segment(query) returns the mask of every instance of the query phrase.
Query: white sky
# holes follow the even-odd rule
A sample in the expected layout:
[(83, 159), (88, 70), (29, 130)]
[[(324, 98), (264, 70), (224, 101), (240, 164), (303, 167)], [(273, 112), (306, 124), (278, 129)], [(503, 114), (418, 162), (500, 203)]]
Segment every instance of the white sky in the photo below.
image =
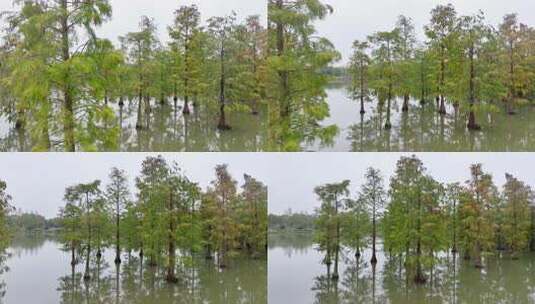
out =
[(236, 153), (77, 153), (73, 154), (65, 153), (0, 153), (0, 178), (7, 183), (7, 192), (13, 196), (12, 206), (27, 212), (37, 212), (49, 218), (56, 216), (59, 208), (64, 205), (63, 196), (66, 187), (79, 183), (87, 183), (99, 179), (106, 185), (111, 168), (115, 166), (127, 172), (131, 186), (131, 192), (136, 193), (134, 178), (139, 175), (142, 161), (149, 155), (156, 156), (160, 154), (164, 156), (170, 164), (175, 159), (191, 181), (199, 183), (203, 190), (215, 177), (214, 167), (219, 164), (228, 164), (230, 173), (239, 183), (240, 187), (243, 183), (243, 174), (246, 173), (265, 183), (268, 176), (269, 166), (266, 162), (260, 162), (254, 153), (246, 154)]
[[(267, 25), (267, 4), (266, 0), (110, 0), (113, 8), (113, 13), (112, 20), (104, 25), (97, 31), (100, 37), (105, 37), (118, 44), (118, 37), (130, 32), (137, 31), (141, 16), (146, 15), (154, 18), (157, 25), (160, 38), (163, 41), (167, 41), (168, 37), (167, 30), (167, 26), (172, 24), (174, 17), (174, 11), (184, 5), (197, 4), (200, 11), (203, 22), (214, 16), (223, 16), (235, 11), (238, 17), (238, 21), (243, 21), (248, 15), (260, 15)], [(0, 11), (12, 9), (12, 0), (0, 0)]]
[(456, 7), (458, 14), (465, 15), (477, 13), (480, 9), (484, 11), (488, 22), (494, 25), (501, 23), (503, 16), (509, 13), (518, 13), (520, 21), (535, 26), (535, 0), (529, 0), (372, 0), (368, 1), (362, 0), (323, 0), (334, 7), (334, 13), (322, 21), (317, 21), (317, 28), (319, 35), (329, 38), (342, 53), (344, 58), (343, 63), (347, 62), (351, 49), (351, 44), (355, 39), (364, 40), (369, 35), (377, 31), (391, 30), (394, 26), (398, 16), (402, 14), (413, 19), (420, 38), (424, 38), (423, 26), (429, 23), (430, 11), (439, 4), (446, 4), (451, 3)]

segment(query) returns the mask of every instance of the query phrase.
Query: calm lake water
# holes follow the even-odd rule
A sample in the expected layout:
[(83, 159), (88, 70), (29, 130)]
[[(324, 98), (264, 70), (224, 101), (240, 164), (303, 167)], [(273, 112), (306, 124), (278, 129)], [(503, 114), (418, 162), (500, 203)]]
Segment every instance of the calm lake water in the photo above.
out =
[(369, 262), (371, 255), (370, 250), (366, 250), (357, 262), (354, 253), (344, 252), (339, 271), (341, 277), (337, 283), (327, 278), (327, 267), (321, 264), (322, 256), (315, 248), (310, 234), (289, 233), (291, 234), (270, 234), (269, 239), (268, 264), (268, 295), (269, 303), (325, 303), (330, 304), (357, 303), (414, 304), (426, 303), (435, 304), (443, 303), (466, 304), (484, 303), (495, 304), (535, 304), (535, 254), (526, 254), (516, 261), (505, 256), (501, 258), (495, 257), (488, 258), (484, 269), (478, 270), (458, 256), (444, 255), (440, 266), (435, 267), (432, 275), (428, 273), (428, 281), (425, 285), (417, 286), (407, 280), (396, 259), (389, 259), (380, 251), (377, 257), (378, 263), (374, 272)]
[(0, 269), (10, 268), (6, 271), (0, 271), (0, 303), (10, 304), (27, 303), (52, 304), (61, 303), (75, 304), (82, 303), (130, 303), (139, 304), (160, 303), (164, 304), (179, 303), (226, 304), (242, 303), (267, 304), (267, 281), (266, 260), (235, 259), (228, 268), (220, 272), (209, 262), (203, 259), (194, 260), (195, 267), (180, 270), (179, 274), (180, 282), (174, 286), (163, 281), (164, 269), (141, 265), (137, 256), (129, 258), (125, 255), (119, 269), (113, 264), (114, 253), (110, 250), (106, 251), (100, 265), (95, 259), (91, 264), (92, 280), (86, 285), (82, 279), (84, 268), (83, 262), (71, 270), (69, 254), (60, 250), (60, 244), (53, 240), (41, 238), (19, 238), (14, 241), (8, 251), (11, 256), (4, 260)]
[[(149, 121), (149, 129), (136, 130), (137, 114), (137, 102), (126, 102), (122, 112), (118, 106), (114, 105), (121, 128), (119, 151), (134, 152), (154, 151), (163, 152), (253, 152), (266, 150), (267, 144), (267, 111), (265, 106), (258, 106), (259, 115), (252, 115), (250, 110), (240, 109), (231, 110), (231, 105), (227, 111), (227, 122), (233, 129), (226, 131), (220, 131), (216, 128), (218, 120), (218, 109), (213, 105), (201, 105), (196, 109), (190, 105), (191, 115), (183, 115), (180, 100), (175, 111), (172, 100), (163, 106), (158, 102), (152, 102), (152, 110)], [(33, 145), (28, 135), (14, 128), (14, 123), (8, 122), (6, 116), (0, 116), (0, 151), (30, 151)], [(52, 142), (61, 142), (62, 138), (60, 130), (51, 135)], [(61, 145), (57, 145), (53, 150), (62, 150)], [(105, 147), (100, 149), (106, 151)]]
[(316, 142), (304, 145), (304, 150), (311, 151), (334, 151), (338, 152), (387, 151), (434, 152), (449, 151), (470, 152), (474, 151), (483, 152), (511, 152), (535, 151), (535, 107), (531, 105), (516, 106), (517, 115), (507, 115), (501, 107), (499, 111), (491, 114), (477, 113), (477, 121), (482, 127), (481, 131), (472, 132), (467, 130), (466, 126), (467, 120), (466, 113), (456, 113), (450, 104), (447, 109), (448, 114), (444, 117), (438, 113), (434, 101), (427, 103), (423, 108), (418, 101), (412, 100), (408, 114), (401, 111), (403, 101), (399, 99), (393, 102), (391, 116), (392, 129), (388, 131), (384, 130), (386, 118), (386, 105), (382, 108), (378, 107), (378, 103), (374, 101), (365, 104), (366, 114), (362, 116), (360, 112), (360, 101), (350, 100), (345, 86), (330, 87), (327, 91), (330, 110), (330, 117), (322, 122), (322, 126), (337, 125), (340, 133), (327, 144)]

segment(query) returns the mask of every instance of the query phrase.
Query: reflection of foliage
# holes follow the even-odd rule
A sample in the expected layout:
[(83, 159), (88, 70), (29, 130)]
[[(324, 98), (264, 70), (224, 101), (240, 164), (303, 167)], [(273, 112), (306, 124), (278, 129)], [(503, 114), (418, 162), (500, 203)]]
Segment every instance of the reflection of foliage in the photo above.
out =
[(392, 129), (387, 132), (383, 126), (385, 122), (385, 109), (374, 105), (361, 119), (355, 119), (357, 122), (349, 127), (345, 140), (349, 142), (351, 151), (434, 151), (530, 151), (535, 145), (535, 125), (529, 123), (533, 118), (535, 113), (530, 107), (519, 107), (519, 113), (512, 119), (501, 112), (495, 113), (476, 113), (477, 121), (486, 131), (477, 133), (466, 130), (464, 116), (460, 111), (456, 111), (452, 108), (448, 108), (448, 115), (442, 115), (438, 114), (435, 103), (429, 103), (422, 106), (412, 100), (409, 112), (403, 113), (399, 107), (393, 107), (392, 116)]
[(3, 298), (4, 298), (7, 291), (7, 286), (6, 282), (2, 280), (3, 276), (9, 271), (9, 267), (6, 264), (7, 259), (9, 258), (9, 254), (4, 251), (5, 250), (0, 250), (0, 304), (3, 303)]
[(178, 274), (180, 282), (176, 285), (165, 283), (165, 272), (163, 268), (151, 266), (141, 261), (138, 257), (130, 256), (121, 265), (112, 267), (107, 261), (92, 259), (90, 271), (92, 279), (86, 283), (83, 279), (83, 269), (72, 268), (71, 272), (59, 278), (59, 285), (58, 290), (61, 294), (61, 303), (67, 304), (84, 303), (140, 303), (205, 303), (209, 304), (228, 303), (267, 303), (267, 267), (265, 259), (257, 260), (238, 258), (231, 261), (231, 267), (224, 271), (219, 271), (213, 261), (195, 258), (189, 267), (182, 266)]

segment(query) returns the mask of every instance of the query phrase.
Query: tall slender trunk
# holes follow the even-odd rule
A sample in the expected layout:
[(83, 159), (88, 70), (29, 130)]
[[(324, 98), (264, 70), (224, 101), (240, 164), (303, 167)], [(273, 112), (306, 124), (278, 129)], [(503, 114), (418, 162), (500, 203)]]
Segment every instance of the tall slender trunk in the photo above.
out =
[(178, 280), (175, 274), (175, 266), (176, 260), (175, 253), (176, 255), (175, 240), (175, 220), (174, 209), (173, 196), (173, 192), (171, 189), (168, 206), (170, 215), (169, 223), (168, 242), (168, 263), (166, 279), (167, 282), (175, 283), (179, 281)]
[(421, 246), (421, 212), (422, 207), (421, 204), (421, 197), (418, 197), (418, 208), (417, 229), (417, 234), (418, 234), (417, 238), (416, 259), (416, 272), (414, 280), (416, 284), (422, 284), (426, 282), (421, 263), (421, 257), (422, 253)]
[[(280, 116), (282, 120), (287, 119), (290, 115), (290, 103), (289, 80), (289, 72), (285, 70), (281, 70), (278, 72), (279, 76), (280, 88), (281, 92), (280, 101)], [(278, 56), (280, 57), (284, 56), (285, 50), (285, 46), (284, 27), (283, 23), (279, 22), (276, 26), (277, 44), (277, 48)], [(277, 8), (281, 10), (284, 9), (284, 0), (277, 0), (276, 4)]]
[(445, 99), (444, 93), (445, 79), (445, 71), (446, 67), (445, 56), (445, 47), (441, 45), (441, 56), (440, 77), (439, 85), (440, 89), (440, 101), (439, 112), (442, 116), (446, 114)]
[[(190, 114), (189, 101), (189, 69), (189, 40), (186, 36), (185, 42), (184, 57), (184, 104), (183, 113), (184, 115), (188, 115)], [(188, 29), (186, 29), (186, 32), (188, 32)]]
[(375, 265), (376, 263), (377, 265), (376, 248), (376, 211), (375, 196), (373, 196), (372, 199), (373, 199), (372, 214), (372, 251), (371, 264)]
[(365, 85), (364, 76), (364, 62), (363, 58), (361, 58), (360, 63), (360, 99), (361, 105), (360, 114), (365, 114), (364, 103), (364, 83)]
[(513, 109), (513, 104), (516, 98), (515, 79), (514, 75), (515, 73), (514, 50), (514, 44), (513, 40), (510, 40), (509, 43), (509, 66), (510, 87), (509, 92), (509, 99), (507, 102), (507, 111), (509, 115), (515, 114), (514, 110)]
[(476, 119), (474, 111), (475, 99), (475, 88), (474, 81), (475, 77), (474, 56), (474, 46), (471, 46), (469, 50), (470, 64), (470, 79), (469, 84), (470, 94), (469, 99), (470, 97), (470, 105), (469, 120), (467, 125), (468, 129), (473, 130), (479, 130), (480, 126), (476, 123)]
[(220, 62), (221, 66), (220, 77), (220, 92), (219, 96), (220, 100), (220, 114), (218, 126), (218, 130), (229, 130), (230, 128), (226, 121), (225, 104), (226, 100), (225, 93), (226, 78), (225, 65), (225, 61), (224, 59), (225, 55), (225, 51), (224, 42), (222, 42), (220, 53)]
[(339, 263), (340, 243), (340, 224), (338, 214), (338, 212), (339, 204), (337, 196), (335, 199), (335, 216), (336, 224), (335, 245), (335, 252), (334, 271), (332, 277), (333, 280), (338, 280), (339, 276), (338, 267), (339, 269)]
[[(70, 69), (68, 67), (62, 83), (63, 97), (63, 110), (64, 144), (65, 151), (70, 152), (75, 152), (75, 134), (74, 127), (75, 129), (74, 116), (74, 104), (70, 84)], [(68, 62), (70, 59), (70, 45), (69, 32), (67, 0), (61, 0), (61, 7), (63, 11), (60, 22), (60, 29), (62, 41), (62, 59), (64, 63)]]
[(119, 198), (117, 198), (116, 203), (116, 254), (115, 261), (114, 259), (115, 264), (121, 264), (120, 251), (120, 205)]

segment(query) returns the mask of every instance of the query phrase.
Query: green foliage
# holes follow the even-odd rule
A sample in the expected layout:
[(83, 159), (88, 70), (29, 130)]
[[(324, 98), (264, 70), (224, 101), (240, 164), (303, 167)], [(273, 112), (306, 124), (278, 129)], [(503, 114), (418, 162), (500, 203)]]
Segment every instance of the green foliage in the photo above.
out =
[(143, 15), (138, 30), (119, 37), (121, 47), (117, 48), (110, 41), (96, 37), (95, 28), (111, 18), (111, 5), (108, 0), (88, 1), (45, 0), (41, 1), (15, 1), (16, 11), (3, 13), (2, 18), (6, 23), (0, 47), (0, 93), (1, 97), (0, 110), (19, 130), (28, 131), (32, 150), (39, 151), (59, 150), (72, 151), (79, 150), (86, 151), (119, 150), (120, 128), (114, 102), (122, 108), (125, 100), (136, 100), (138, 105), (136, 128), (150, 129), (153, 101), (164, 105), (172, 95), (176, 110), (179, 96), (184, 100), (183, 112), (188, 115), (190, 100), (196, 108), (201, 103), (212, 112), (219, 105), (222, 130), (230, 126), (224, 118), (226, 105), (230, 111), (249, 111), (257, 115), (258, 108), (265, 98), (266, 30), (261, 24), (258, 16), (251, 16), (240, 25), (235, 20), (235, 15), (210, 18), (206, 25), (201, 24), (200, 13), (195, 5), (180, 7), (175, 13), (175, 20), (169, 28), (170, 44), (166, 46), (158, 41), (156, 24), (152, 18)]
[(268, 15), (269, 28), (268, 47), (270, 54), (267, 60), (268, 71), (267, 86), (270, 103), (269, 113), (271, 138), (273, 149), (286, 151), (291, 150), (300, 150), (300, 143), (305, 140), (312, 141), (324, 132), (318, 123), (328, 116), (325, 88), (330, 78), (321, 71), (339, 59), (340, 55), (335, 49), (331, 42), (324, 38), (315, 36), (313, 22), (324, 18), (332, 11), (332, 7), (324, 4), (318, 0), (300, 0), (296, 1), (270, 0), (268, 4)]
[(7, 186), (4, 181), (0, 180), (0, 251), (2, 251), (6, 248), (9, 243), (10, 238), (7, 223), (7, 218), (12, 209), (11, 205), (10, 205), (12, 198), (9, 194), (6, 193)]

